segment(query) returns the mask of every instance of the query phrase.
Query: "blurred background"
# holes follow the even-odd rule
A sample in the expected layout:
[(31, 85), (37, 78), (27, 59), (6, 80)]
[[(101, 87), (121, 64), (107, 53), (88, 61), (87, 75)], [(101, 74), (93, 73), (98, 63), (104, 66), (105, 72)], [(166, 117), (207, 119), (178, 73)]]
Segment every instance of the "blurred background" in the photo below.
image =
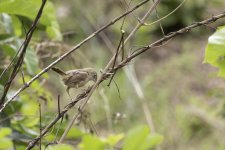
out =
[[(85, 116), (76, 125), (87, 132), (94, 132), (101, 136), (105, 136), (122, 132), (126, 132), (130, 129), (140, 124), (148, 124), (153, 132), (155, 132), (163, 136), (163, 141), (160, 146), (161, 149), (172, 150), (211, 150), (216, 149), (221, 150), (225, 149), (225, 92), (225, 86), (224, 79), (217, 77), (217, 70), (209, 65), (204, 63), (204, 54), (207, 43), (208, 37), (215, 32), (217, 26), (224, 25), (225, 21), (221, 20), (208, 26), (202, 26), (193, 30), (189, 33), (175, 37), (163, 46), (148, 51), (134, 59), (125, 67), (117, 72), (112, 83), (108, 86), (109, 80), (104, 81), (97, 89), (86, 107)], [(140, 0), (134, 0), (130, 2), (125, 0), (97, 0), (93, 1), (89, 0), (81, 1), (69, 0), (65, 1), (55, 0), (51, 2), (53, 3), (62, 38), (61, 42), (47, 37), (44, 32), (40, 35), (34, 37), (32, 44), (38, 63), (38, 67), (37, 72), (44, 68), (83, 39), (111, 20), (137, 4)], [(212, 1), (206, 0), (187, 1), (177, 0), (162, 0), (158, 5), (156, 10), (153, 11), (145, 22), (149, 24), (165, 16), (175, 10), (183, 1), (183, 4), (173, 13), (161, 21), (149, 26), (142, 26), (132, 38), (128, 42), (125, 46), (125, 56), (129, 55), (132, 51), (139, 47), (147, 45), (161, 38), (168, 33), (175, 31), (192, 23), (203, 20), (224, 11), (225, 3), (223, 0), (216, 0)], [(88, 42), (56, 66), (66, 71), (78, 68), (90, 67), (95, 68), (99, 75), (101, 71), (106, 65), (115, 52), (121, 37), (121, 26), (125, 33), (125, 38), (131, 32), (138, 22), (138, 18), (141, 18), (147, 11), (152, 3), (152, 1), (126, 17), (123, 25), (123, 20), (119, 21)], [(22, 94), (20, 96), (28, 102), (31, 97), (34, 99), (42, 99), (40, 103), (47, 103), (43, 111), (46, 115), (46, 120), (50, 121), (57, 108), (57, 97), (59, 94), (62, 107), (69, 103), (70, 100), (66, 92), (66, 88), (60, 81), (59, 76), (52, 71), (50, 71), (41, 78)], [(1, 54), (1, 68), (9, 62), (10, 58)], [(22, 80), (19, 76), (14, 85), (13, 89), (17, 89), (22, 84)], [(74, 98), (81, 90), (71, 89), (70, 93)], [(33, 76), (28, 72), (25, 76), (26, 82)], [(69, 111), (68, 118), (70, 119), (75, 110)], [(31, 111), (24, 107), (22, 112)]]

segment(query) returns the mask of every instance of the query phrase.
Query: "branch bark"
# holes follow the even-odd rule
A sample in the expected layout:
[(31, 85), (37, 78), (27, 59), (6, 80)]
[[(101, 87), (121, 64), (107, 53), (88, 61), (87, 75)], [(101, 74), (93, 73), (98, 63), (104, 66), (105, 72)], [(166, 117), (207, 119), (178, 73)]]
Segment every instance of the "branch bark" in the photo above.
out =
[[(168, 41), (173, 38), (181, 34), (187, 33), (188, 32), (192, 29), (197, 27), (209, 24), (214, 22), (218, 20), (218, 19), (225, 18), (225, 12), (222, 13), (214, 16), (208, 19), (198, 22), (196, 22), (189, 26), (183, 28), (175, 32), (170, 33), (164, 37), (147, 46), (139, 48), (139, 50), (135, 53), (131, 55), (119, 64), (113, 68), (115, 69), (119, 69), (123, 67), (133, 59), (144, 52), (155, 47), (156, 47), (164, 45), (164, 42)], [(39, 141), (40, 137), (43, 137), (50, 129), (52, 127), (56, 124), (59, 119), (63, 117), (63, 115), (67, 113), (67, 111), (71, 109), (77, 102), (85, 98), (86, 98), (83, 104), (80, 108), (82, 110), (83, 110), (91, 95), (99, 84), (103, 81), (107, 79), (105, 78), (109, 75), (107, 73), (115, 71), (111, 69), (106, 67), (104, 70), (106, 70), (106, 71), (102, 73), (100, 77), (93, 87), (89, 88), (88, 90), (84, 92), (79, 95), (61, 111), (61, 113), (57, 115), (45, 129), (43, 129), (41, 135), (37, 137), (29, 143), (28, 147), (25, 149), (29, 150), (30, 149)], [(73, 116), (76, 118), (80, 115), (79, 114), (78, 112), (77, 115)]]
[[(26, 54), (26, 50), (32, 37), (33, 33), (35, 30), (38, 22), (42, 14), (44, 7), (46, 3), (46, 0), (43, 0), (41, 6), (33, 23), (31, 27), (26, 34), (26, 38), (22, 45), (18, 51), (18, 53), (16, 55), (20, 53), (20, 55), (17, 62), (16, 61), (15, 67), (14, 67), (12, 72), (7, 82), (4, 86), (4, 90), (0, 100), (0, 109), (4, 108), (4, 102), (7, 94), (12, 82), (16, 76), (20, 69), (23, 63), (25, 54)], [(7, 67), (3, 73), (8, 69)], [(10, 66), (11, 65), (7, 66), (10, 67)]]
[[(123, 45), (126, 45), (129, 40), (143, 24), (143, 23), (147, 18), (153, 11), (158, 4), (159, 4), (161, 0), (158, 0), (152, 4), (149, 8), (148, 10), (141, 19), (138, 23), (130, 33), (125, 40), (124, 39)], [(74, 114), (73, 118), (72, 118), (62, 136), (63, 137), (61, 137), (59, 142), (62, 143), (67, 134), (74, 123), (76, 119), (79, 114)], [(122, 47), (119, 43), (119, 47), (116, 50), (116, 54), (114, 54), (114, 55), (109, 62), (104, 70), (108, 69), (111, 65), (113, 70), (113, 68), (114, 68), (117, 56), (117, 54), (121, 51)], [(105, 43), (111, 45), (110, 48), (111, 48), (113, 52), (115, 48), (109, 40), (107, 42), (107, 36), (106, 38), (102, 38)], [(116, 72), (116, 70), (115, 69), (108, 85), (110, 85), (112, 79)], [(99, 81), (103, 79), (104, 78), (100, 77)], [(153, 122), (151, 128), (153, 128)], [(102, 36), (104, 34), (103, 32)], [(122, 38), (120, 41), (121, 42)]]
[(35, 76), (22, 87), (16, 92), (15, 92), (13, 96), (6, 101), (0, 108), (0, 113), (2, 112), (11, 101), (23, 91), (27, 88), (36, 80), (45, 73), (52, 67), (56, 64), (63, 60), (65, 58), (70, 54), (79, 48), (88, 41), (97, 35), (104, 30), (118, 21), (122, 18), (129, 14), (140, 7), (141, 6), (151, 0), (144, 0), (135, 6), (131, 9), (127, 11), (121, 15), (117, 17), (105, 25), (103, 26), (99, 29), (90, 35), (78, 44), (75, 46), (70, 50), (61, 56), (56, 60), (50, 64), (50, 65), (45, 68), (39, 73)]

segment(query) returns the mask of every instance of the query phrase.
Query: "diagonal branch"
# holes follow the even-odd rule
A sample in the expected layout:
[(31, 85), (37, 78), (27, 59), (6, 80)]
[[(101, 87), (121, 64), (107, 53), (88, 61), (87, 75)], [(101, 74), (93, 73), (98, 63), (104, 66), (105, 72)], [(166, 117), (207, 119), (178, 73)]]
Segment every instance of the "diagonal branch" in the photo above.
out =
[[(5, 106), (3, 105), (7, 94), (12, 82), (16, 76), (20, 69), (23, 63), (25, 54), (26, 54), (26, 50), (32, 37), (33, 33), (36, 28), (38, 22), (42, 14), (44, 7), (46, 3), (46, 0), (43, 0), (41, 6), (35, 19), (31, 27), (27, 33), (26, 36), (26, 38), (22, 45), (18, 51), (17, 55), (18, 53), (19, 55), (19, 51), (21, 51), (18, 60), (15, 65), (11, 74), (8, 80), (4, 86), (4, 90), (0, 100), (0, 108)], [(4, 71), (3, 72), (4, 74)]]
[(58, 121), (59, 120), (64, 117), (64, 116), (68, 111), (69, 110), (75, 106), (75, 104), (87, 96), (87, 95), (90, 91), (91, 87), (82, 93), (78, 95), (77, 96), (74, 100), (70, 103), (59, 113), (57, 115), (49, 124), (49, 125), (44, 128), (39, 136), (32, 140), (27, 147), (26, 150), (29, 150), (35, 146), (35, 145), (41, 138), (42, 137), (55, 125)]
[[(81, 110), (82, 110), (88, 101), (94, 91), (102, 81), (106, 79), (105, 77), (110, 74), (111, 74), (115, 75), (115, 70), (113, 70), (114, 72), (110, 72), (109, 70), (112, 65), (113, 65), (115, 58), (116, 60), (117, 54), (114, 54), (114, 55), (108, 63), (103, 71), (103, 72), (99, 78), (96, 82), (96, 83), (93, 87), (86, 99), (84, 101), (83, 105), (81, 106)], [(142, 21), (143, 23), (145, 20), (154, 9), (160, 2), (162, 0), (157, 0), (149, 9), (144, 15), (140, 21), (134, 28), (123, 42), (122, 41), (123, 45), (117, 48), (119, 48), (116, 53), (119, 53), (122, 49), (123, 47), (136, 32), (142, 25)], [(62, 142), (66, 136), (73, 124), (79, 115), (79, 111), (77, 114), (74, 114), (73, 118), (72, 118), (63, 134), (60, 140), (60, 142)]]
[[(221, 18), (224, 18), (225, 16), (225, 12), (218, 15), (214, 16), (210, 18), (200, 22), (196, 22), (191, 25), (181, 29), (175, 32), (170, 33), (166, 36), (151, 44), (147, 46), (139, 48), (136, 52), (124, 60), (116, 66), (114, 68), (110, 68), (111, 64), (112, 64), (115, 57), (115, 55), (114, 55), (105, 68), (103, 72), (96, 82), (95, 84), (88, 95), (85, 99), (84, 102), (80, 108), (82, 111), (89, 100), (91, 96), (95, 90), (99, 85), (99, 84), (107, 78), (108, 75), (109, 77), (109, 73), (113, 73), (117, 70), (125, 66), (126, 65), (133, 59), (137, 56), (146, 51), (152, 48), (164, 45), (164, 42), (166, 42), (173, 38), (174, 37), (180, 34), (183, 34), (190, 31), (190, 30), (199, 26), (212, 23), (216, 21)], [(79, 115), (79, 113), (77, 113), (73, 118), (75, 119), (71, 121), (68, 127), (71, 126), (76, 119)], [(63, 135), (66, 134), (68, 133), (68, 130), (66, 130)], [(62, 140), (61, 138), (60, 143)], [(126, 40), (125, 41), (126, 43)]]
[(56, 64), (63, 60), (65, 58), (70, 54), (79, 48), (88, 41), (97, 35), (101, 32), (121, 19), (135, 10), (149, 1), (151, 0), (144, 0), (132, 8), (121, 15), (117, 17), (105, 25), (103, 26), (99, 29), (90, 35), (78, 44), (75, 46), (70, 50), (64, 54), (45, 68), (39, 73), (35, 76), (22, 87), (16, 92), (15, 92), (13, 96), (6, 101), (0, 108), (0, 114), (10, 102), (23, 91), (27, 88), (36, 80), (45, 73), (52, 67)]
[[(90, 97), (93, 92), (97, 86), (103, 81), (105, 80), (108, 75), (108, 73), (114, 71), (115, 69), (119, 69), (123, 67), (129, 62), (137, 56), (146, 51), (152, 48), (164, 45), (164, 42), (168, 41), (173, 38), (179, 35), (179, 34), (183, 34), (188, 32), (192, 29), (197, 27), (209, 24), (214, 22), (218, 20), (218, 19), (225, 18), (225, 12), (224, 12), (220, 14), (212, 17), (203, 21), (194, 23), (191, 25), (181, 29), (175, 32), (173, 32), (164, 37), (149, 45), (141, 48), (133, 54), (116, 66), (115, 66), (113, 70), (112, 69), (107, 69), (107, 71), (100, 76), (100, 77), (94, 86), (92, 87), (80, 94), (70, 103), (53, 119), (50, 124), (43, 129), (41, 135), (32, 140), (29, 144), (27, 148), (27, 150), (31, 149), (40, 139), (40, 137), (43, 137), (50, 129), (52, 127), (56, 124), (58, 120), (64, 116), (77, 102), (85, 98), (87, 98), (84, 100), (87, 100), (88, 96)], [(81, 107), (82, 110), (84, 108), (87, 102), (88, 101), (85, 101), (86, 103), (84, 103)], [(73, 117), (77, 117), (79, 114), (78, 112), (76, 116)]]
[(192, 29), (197, 27), (209, 24), (214, 22), (221, 18), (225, 18), (225, 12), (222, 13), (218, 15), (212, 16), (211, 18), (204, 20), (200, 22), (195, 22), (190, 25), (179, 30), (174, 32), (172, 32), (168, 34), (164, 37), (147, 46), (143, 47), (140, 48), (132, 54), (119, 64), (115, 67), (114, 68), (112, 71), (121, 68), (131, 61), (133, 59), (139, 55), (150, 49), (160, 46), (161, 46), (166, 42), (173, 38), (174, 37), (188, 32)]

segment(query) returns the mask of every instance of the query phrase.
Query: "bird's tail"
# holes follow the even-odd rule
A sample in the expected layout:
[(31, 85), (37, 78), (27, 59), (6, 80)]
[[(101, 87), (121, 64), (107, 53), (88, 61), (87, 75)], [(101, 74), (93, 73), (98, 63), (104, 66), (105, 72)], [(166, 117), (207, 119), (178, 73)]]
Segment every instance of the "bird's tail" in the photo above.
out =
[(66, 73), (60, 69), (56, 67), (52, 67), (52, 70), (59, 74), (63, 76), (64, 75), (66, 75)]

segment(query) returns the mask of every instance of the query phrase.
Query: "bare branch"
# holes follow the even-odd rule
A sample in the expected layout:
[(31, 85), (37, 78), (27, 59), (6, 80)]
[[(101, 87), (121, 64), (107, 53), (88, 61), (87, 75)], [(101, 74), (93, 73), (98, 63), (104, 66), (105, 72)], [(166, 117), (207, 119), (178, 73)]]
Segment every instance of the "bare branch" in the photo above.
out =
[[(115, 70), (124, 66), (133, 59), (144, 52), (155, 47), (157, 47), (163, 45), (163, 44), (171, 39), (176, 36), (182, 34), (189, 32), (192, 29), (200, 26), (204, 26), (206, 25), (214, 22), (221, 18), (224, 18), (225, 16), (225, 12), (222, 13), (214, 16), (208, 19), (204, 20), (200, 22), (196, 22), (192, 24), (177, 31), (169, 33), (169, 34), (153, 43), (149, 45), (144, 47), (138, 48), (140, 50), (138, 50), (123, 61), (116, 67), (114, 67), (114, 71)], [(112, 73), (112, 70), (111, 71)]]
[[(46, 0), (43, 0), (42, 3), (42, 4), (34, 21), (31, 27), (27, 33), (26, 36), (26, 38), (21, 47), (21, 50), (20, 55), (17, 62), (16, 63), (10, 76), (7, 82), (4, 86), (4, 90), (2, 96), (0, 100), (0, 108), (4, 108), (4, 105), (3, 105), (7, 94), (12, 82), (16, 76), (20, 69), (23, 63), (24, 57), (26, 53), (26, 50), (32, 37), (33, 33), (36, 28), (38, 22), (42, 14), (42, 12), (46, 3)], [(12, 62), (11, 62), (9, 66), (10, 66)], [(16, 56), (18, 54), (17, 52)], [(8, 68), (4, 69), (7, 70), (7, 69)], [(4, 71), (3, 72), (4, 74)]]
[[(123, 67), (134, 58), (144, 52), (150, 49), (164, 44), (164, 42), (166, 42), (180, 34), (182, 34), (186, 33), (192, 29), (197, 27), (209, 24), (214, 22), (221, 18), (224, 18), (225, 16), (225, 12), (224, 12), (220, 14), (212, 17), (203, 21), (194, 23), (191, 25), (181, 29), (175, 32), (173, 32), (164, 37), (149, 45), (141, 48), (126, 59), (116, 66), (115, 66), (114, 70), (110, 69), (107, 69), (107, 71), (102, 73), (101, 77), (98, 80), (95, 85), (90, 88), (77, 96), (74, 100), (70, 103), (52, 120), (50, 124), (43, 129), (41, 135), (37, 137), (28, 144), (27, 150), (32, 148), (40, 139), (40, 137), (42, 137), (53, 127), (55, 123), (67, 113), (69, 109), (73, 108), (74, 105), (81, 100), (85, 98), (84, 103), (81, 107), (81, 109), (83, 109), (89, 99), (91, 95), (99, 84), (107, 78), (105, 77), (109, 75), (106, 73), (108, 73), (115, 70), (115, 69), (119, 69)], [(79, 116), (79, 113), (78, 113), (73, 117), (76, 118)]]
[[(88, 95), (84, 101), (83, 106), (82, 104), (81, 109), (84, 109), (85, 106), (92, 94), (102, 81), (106, 80), (107, 78), (111, 73), (109, 70), (110, 70), (110, 68), (113, 64), (114, 60), (116, 56), (116, 54), (115, 54), (108, 63), (103, 71), (101, 75), (93, 87)], [(122, 46), (124, 46), (128, 41), (136, 32), (142, 25), (142, 23), (139, 23), (142, 22), (146, 21), (145, 20), (148, 16), (154, 9), (157, 5), (158, 3), (159, 5), (160, 0), (157, 0), (149, 9), (142, 18), (140, 22), (136, 25), (129, 35), (128, 36), (124, 41)], [(72, 126), (75, 121), (79, 115), (79, 113), (78, 113), (74, 115), (72, 120), (70, 122), (63, 134), (62, 139), (61, 137), (60, 142), (62, 142), (69, 131), (69, 130)], [(118, 54), (122, 49), (122, 47), (119, 47)], [(115, 70), (113, 70), (114, 72), (115, 74)]]
[(42, 137), (58, 122), (58, 119), (59, 121), (61, 117), (62, 118), (68, 111), (69, 110), (74, 107), (77, 103), (78, 102), (87, 96), (87, 95), (90, 91), (92, 87), (89, 88), (85, 91), (82, 93), (78, 95), (77, 96), (74, 100), (67, 105), (55, 118), (50, 122), (48, 126), (47, 126), (42, 130), (41, 135), (40, 135), (31, 141), (27, 147), (26, 150), (28, 150), (34, 147), (35, 145), (40, 139)]
[[(125, 66), (126, 65), (133, 59), (137, 56), (151, 48), (157, 47), (165, 44), (163, 43), (166, 42), (173, 38), (174, 37), (180, 34), (183, 34), (188, 32), (192, 29), (203, 25), (212, 23), (221, 18), (224, 18), (225, 16), (225, 12), (218, 15), (212, 17), (203, 21), (194, 23), (191, 25), (181, 29), (175, 32), (170, 33), (166, 36), (151, 44), (147, 46), (138, 49), (141, 49), (137, 51), (127, 58), (125, 59), (115, 67), (113, 69), (111, 68), (110, 67), (113, 62), (115, 55), (112, 58), (107, 65), (103, 71), (101, 75), (93, 86), (93, 87), (85, 99), (84, 102), (80, 108), (82, 111), (89, 100), (91, 96), (100, 83), (106, 79), (109, 75), (109, 73), (112, 73)], [(70, 129), (75, 121), (79, 115), (79, 113), (77, 113), (73, 118), (66, 129), (63, 134), (64, 136), (65, 137), (69, 130), (67, 129)], [(60, 141), (62, 142), (63, 139), (61, 137)]]
[(31, 84), (41, 76), (45, 73), (52, 67), (56, 64), (63, 60), (65, 58), (70, 54), (79, 48), (88, 41), (110, 26), (135, 10), (149, 1), (151, 0), (144, 0), (135, 6), (131, 9), (127, 11), (118, 17), (117, 17), (105, 25), (103, 26), (99, 29), (90, 35), (82, 41), (67, 52), (57, 59), (35, 76), (22, 87), (16, 92), (15, 91), (14, 95), (10, 98), (1, 106), (0, 111), (1, 113), (9, 103), (18, 95), (27, 88), (28, 88), (30, 84)]
[[(123, 30), (121, 30), (121, 38), (118, 45), (115, 55), (114, 61), (112, 67), (113, 68), (114, 68), (116, 63), (119, 52), (120, 47), (122, 46), (121, 50), (122, 49), (123, 51), (124, 46), (123, 48), (124, 42), (124, 37), (125, 31)], [(111, 82), (113, 79), (116, 73), (116, 71), (115, 71), (112, 76), (108, 84), (109, 87), (111, 83)], [(123, 57), (124, 52), (122, 51), (123, 52), (122, 55)]]

